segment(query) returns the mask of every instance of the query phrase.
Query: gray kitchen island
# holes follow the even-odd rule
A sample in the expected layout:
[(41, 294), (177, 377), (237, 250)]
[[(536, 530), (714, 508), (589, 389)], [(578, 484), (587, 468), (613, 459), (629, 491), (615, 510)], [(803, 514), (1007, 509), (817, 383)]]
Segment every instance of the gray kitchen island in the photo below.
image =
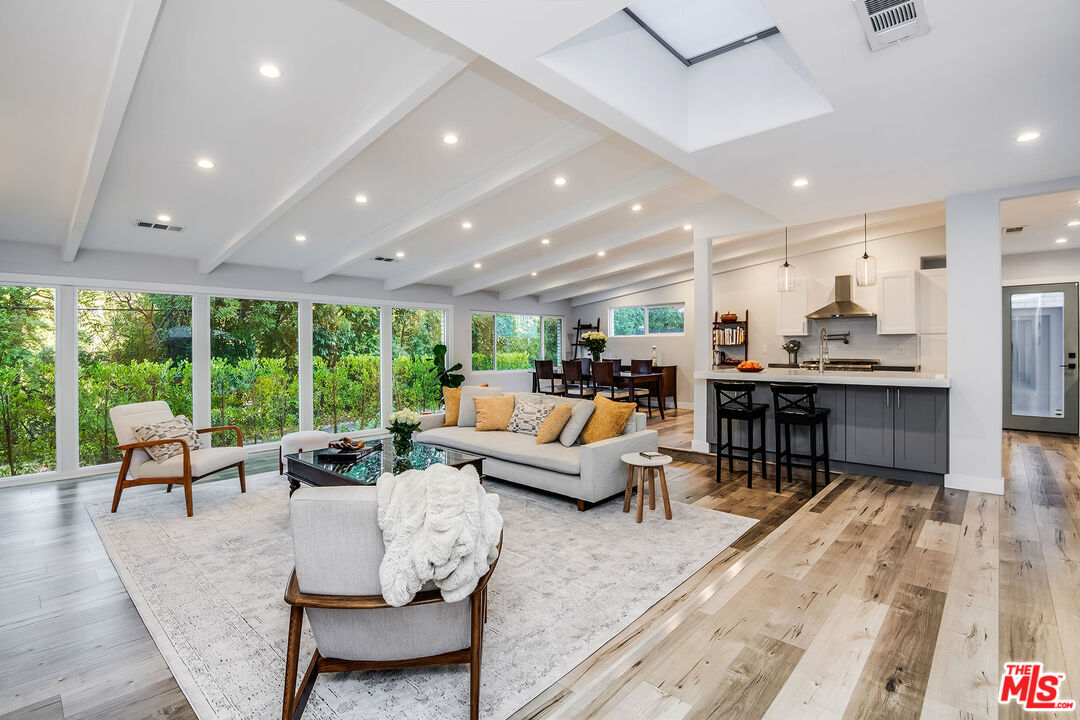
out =
[[(831, 470), (874, 475), (894, 479), (941, 485), (948, 470), (948, 378), (911, 372), (844, 372), (770, 368), (758, 373), (744, 373), (730, 368), (695, 373), (695, 381), (708, 384), (706, 438), (714, 453), (717, 439), (714, 380), (735, 380), (755, 382), (754, 402), (768, 404), (766, 445), (770, 462), (774, 459), (774, 444), (771, 383), (813, 384), (818, 386), (817, 405), (830, 409), (829, 428)], [(792, 434), (794, 453), (807, 453), (809, 448), (808, 434)], [(736, 422), (733, 429), (736, 445), (746, 445), (745, 423)]]

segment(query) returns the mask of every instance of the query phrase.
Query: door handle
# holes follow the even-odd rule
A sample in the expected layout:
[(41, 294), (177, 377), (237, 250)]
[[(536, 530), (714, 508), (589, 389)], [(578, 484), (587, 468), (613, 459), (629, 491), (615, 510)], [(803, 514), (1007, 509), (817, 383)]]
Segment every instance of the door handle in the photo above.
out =
[(1076, 369), (1077, 367), (1077, 363), (1066, 363), (1068, 364), (1063, 364), (1059, 365), (1059, 367), (1071, 369)]

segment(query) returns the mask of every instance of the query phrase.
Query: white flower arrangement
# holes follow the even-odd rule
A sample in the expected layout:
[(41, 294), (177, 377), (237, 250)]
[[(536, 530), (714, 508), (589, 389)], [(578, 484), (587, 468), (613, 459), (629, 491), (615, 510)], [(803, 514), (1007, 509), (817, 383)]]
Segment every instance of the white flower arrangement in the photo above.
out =
[(388, 418), (391, 425), (398, 424), (419, 426), (421, 419), (421, 415), (419, 412), (406, 408), (394, 412)]

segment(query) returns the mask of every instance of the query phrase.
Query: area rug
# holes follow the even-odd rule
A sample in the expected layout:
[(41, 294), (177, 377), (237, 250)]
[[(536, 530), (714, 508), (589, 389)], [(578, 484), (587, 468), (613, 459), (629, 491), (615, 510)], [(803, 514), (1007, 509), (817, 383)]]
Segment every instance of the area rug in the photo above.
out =
[[(202, 720), (260, 720), (281, 716), (288, 610), (282, 598), (292, 566), (287, 484), (276, 472), (249, 477), (247, 494), (239, 494), (236, 481), (214, 482), (194, 489), (195, 518), (186, 518), (182, 495), (154, 492), (126, 493), (116, 515), (104, 504), (87, 506), (110, 558), (191, 705)], [(490, 583), (482, 672), (481, 717), (506, 718), (577, 665), (742, 535), (756, 520), (673, 502), (674, 520), (666, 521), (660, 508), (650, 512), (639, 526), (616, 500), (579, 513), (573, 503), (494, 481), (484, 481), (489, 491), (499, 493), (505, 522), (503, 554)], [(387, 718), (440, 719), (468, 716), (468, 669), (457, 667), (327, 675), (319, 678), (304, 717), (308, 720), (339, 720)], [(305, 668), (314, 646), (306, 624), (301, 669)]]

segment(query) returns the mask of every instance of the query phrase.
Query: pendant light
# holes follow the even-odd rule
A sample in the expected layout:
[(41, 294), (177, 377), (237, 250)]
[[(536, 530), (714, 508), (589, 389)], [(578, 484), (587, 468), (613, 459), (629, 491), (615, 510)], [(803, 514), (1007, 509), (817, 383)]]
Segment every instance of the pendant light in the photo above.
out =
[(876, 259), (868, 255), (867, 248), (867, 217), (864, 212), (864, 253), (856, 262), (855, 274), (857, 285), (861, 287), (876, 285)]
[(796, 277), (795, 268), (791, 266), (788, 260), (788, 228), (785, 227), (785, 261), (777, 270), (777, 290), (782, 293), (789, 292), (793, 292), (796, 288)]

